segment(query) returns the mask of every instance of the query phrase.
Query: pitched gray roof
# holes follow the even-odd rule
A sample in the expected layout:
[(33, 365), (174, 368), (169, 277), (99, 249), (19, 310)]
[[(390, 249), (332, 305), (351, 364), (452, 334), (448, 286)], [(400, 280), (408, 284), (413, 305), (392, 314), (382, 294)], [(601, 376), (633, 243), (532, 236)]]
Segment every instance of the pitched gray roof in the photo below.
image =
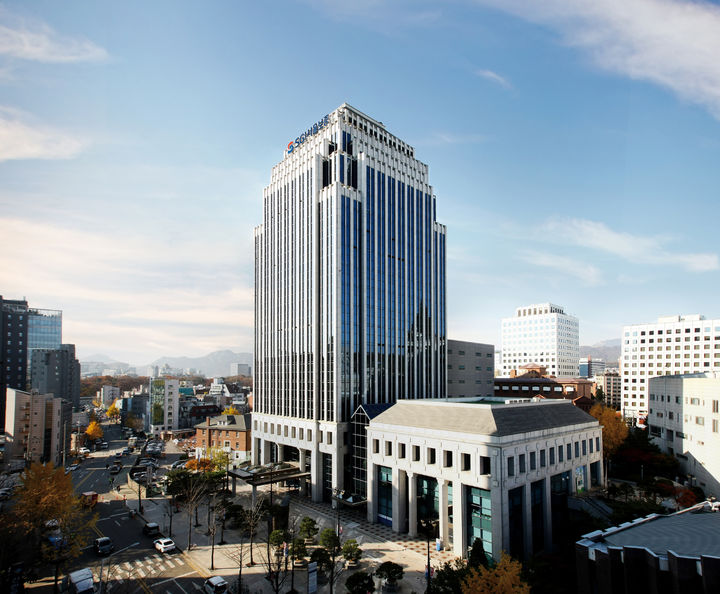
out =
[(596, 419), (576, 407), (568, 400), (503, 404), (493, 404), (474, 402), (463, 403), (438, 400), (399, 400), (387, 410), (381, 413), (371, 421), (371, 425), (384, 424), (464, 433), (503, 436), (544, 430), (579, 424), (597, 423)]
[[(235, 415), (224, 415), (214, 416), (210, 418), (210, 428), (213, 429), (230, 430), (243, 431), (250, 430), (251, 426), (251, 413)], [(207, 428), (208, 426), (206, 421), (194, 426), (197, 428)], [(219, 424), (224, 421), (226, 421), (225, 425)]]

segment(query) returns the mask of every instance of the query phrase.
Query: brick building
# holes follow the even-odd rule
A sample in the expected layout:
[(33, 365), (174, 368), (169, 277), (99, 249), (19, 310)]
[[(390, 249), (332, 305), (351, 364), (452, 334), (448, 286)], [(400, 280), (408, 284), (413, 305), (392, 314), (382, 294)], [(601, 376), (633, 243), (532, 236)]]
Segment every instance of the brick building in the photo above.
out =
[(195, 436), (196, 442), (196, 457), (206, 457), (212, 448), (220, 448), (229, 454), (231, 465), (235, 465), (249, 460), (251, 448), (251, 414), (239, 415), (221, 415), (213, 417), (207, 417), (206, 421), (195, 426), (196, 430)]

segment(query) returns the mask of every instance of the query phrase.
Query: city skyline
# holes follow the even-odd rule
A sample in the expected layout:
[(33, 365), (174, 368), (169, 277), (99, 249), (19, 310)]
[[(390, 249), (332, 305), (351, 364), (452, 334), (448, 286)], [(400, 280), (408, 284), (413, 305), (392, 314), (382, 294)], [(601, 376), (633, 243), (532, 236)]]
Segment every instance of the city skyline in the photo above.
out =
[(579, 319), (581, 345), (621, 338), (623, 325), (650, 323), (662, 316), (701, 314), (720, 318), (712, 299), (718, 288), (718, 252), (710, 240), (718, 213), (716, 156), (720, 145), (720, 67), (712, 57), (720, 54), (720, 8), (708, 2), (645, 0), (626, 7), (611, 1), (526, 3), (493, 1), (353, 3), (310, 0), (270, 6), (221, 2), (201, 6), (185, 3), (101, 5), (6, 2), (0, 9), (0, 236), (0, 293), (7, 299), (27, 299), (36, 307), (63, 310), (63, 342), (76, 344), (80, 359), (99, 351), (132, 364), (145, 364), (161, 356), (197, 356), (225, 348), (253, 349), (253, 226), (262, 219), (262, 191), (289, 141), (344, 102), (382, 119), (388, 131), (414, 146), (416, 158), (429, 165), (438, 202), (437, 218), (448, 228), (448, 338), (500, 345), (501, 320), (526, 303), (554, 302)]

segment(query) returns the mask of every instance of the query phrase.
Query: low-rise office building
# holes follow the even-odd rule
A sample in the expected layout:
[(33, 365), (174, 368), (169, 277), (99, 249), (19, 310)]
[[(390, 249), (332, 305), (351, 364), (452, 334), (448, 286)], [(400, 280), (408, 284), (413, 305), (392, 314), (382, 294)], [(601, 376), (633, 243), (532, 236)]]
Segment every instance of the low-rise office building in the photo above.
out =
[(495, 378), (494, 385), (494, 392), (496, 397), (513, 399), (522, 398), (565, 399), (573, 401), (574, 404), (587, 412), (593, 405), (592, 395), (593, 389), (593, 382), (584, 378), (559, 378), (547, 375), (546, 367), (535, 364), (525, 364), (518, 370), (520, 374), (505, 378)]
[(654, 514), (619, 526), (586, 534), (576, 545), (577, 593), (582, 594), (634, 594), (640, 592), (650, 594), (681, 593), (715, 594), (720, 591), (720, 540), (717, 536), (720, 532), (720, 505), (706, 502), (664, 517)]
[(493, 396), (493, 382), (495, 369), (494, 364), (494, 345), (455, 340), (447, 340), (447, 398), (454, 398), (469, 397), (473, 398)]
[(565, 400), (512, 402), (492, 399), (465, 400), (401, 400), (376, 414), (371, 414), (367, 431), (368, 520), (389, 525), (395, 531), (417, 535), (422, 522), (436, 522), (439, 538), (459, 556), (464, 556), (476, 539), (482, 539), (485, 553), (498, 561), (503, 550), (518, 558), (526, 558), (539, 551), (552, 549), (554, 542), (559, 542), (567, 528), (567, 496), (603, 483), (602, 432), (598, 421)]
[(678, 459), (682, 473), (691, 485), (701, 487), (707, 496), (720, 497), (720, 401), (720, 371), (650, 378), (648, 386), (649, 396), (649, 412), (647, 420), (650, 435), (663, 452), (674, 456)]

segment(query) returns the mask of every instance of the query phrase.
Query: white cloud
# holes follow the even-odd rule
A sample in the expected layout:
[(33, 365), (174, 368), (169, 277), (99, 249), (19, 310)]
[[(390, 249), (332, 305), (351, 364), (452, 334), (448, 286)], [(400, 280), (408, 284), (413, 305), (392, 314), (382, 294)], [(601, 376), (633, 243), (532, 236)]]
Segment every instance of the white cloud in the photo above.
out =
[(549, 268), (561, 274), (578, 279), (584, 286), (596, 286), (602, 284), (602, 276), (600, 270), (596, 267), (582, 260), (550, 253), (535, 251), (521, 252), (520, 257), (528, 263), (534, 266), (540, 266), (544, 268)]
[(418, 146), (434, 146), (451, 145), (476, 144), (487, 141), (487, 137), (481, 134), (458, 134), (440, 131), (436, 132), (425, 138), (417, 140), (414, 144)]
[(708, 272), (720, 269), (720, 261), (716, 253), (685, 253), (668, 248), (669, 239), (661, 237), (642, 236), (613, 230), (603, 223), (595, 221), (568, 218), (549, 221), (540, 228), (542, 236), (556, 242), (589, 248), (612, 254), (630, 262), (641, 264), (678, 266), (693, 272)]
[(720, 120), (720, 6), (706, 1), (662, 0), (474, 0), (480, 4), (489, 5), (523, 19), (553, 28), (560, 33), (565, 44), (585, 50), (600, 68), (635, 79), (648, 81), (671, 90), (683, 99), (706, 107), (716, 118)]
[(44, 23), (29, 21), (11, 13), (7, 10), (0, 8), (0, 55), (19, 59), (49, 63), (65, 63), (98, 61), (105, 60), (108, 56), (106, 50), (88, 40), (63, 36)]
[(0, 285), (3, 295), (9, 298), (27, 297), (33, 306), (64, 309), (64, 341), (74, 343), (85, 352), (100, 351), (119, 356), (130, 352), (136, 361), (149, 361), (161, 355), (200, 355), (232, 345), (240, 345), (251, 351), (251, 331), (253, 323), (253, 292), (246, 270), (251, 270), (252, 253), (240, 254), (237, 239), (227, 234), (209, 235), (177, 241), (165, 235), (143, 234), (126, 227), (120, 234), (113, 225), (95, 230), (72, 231), (55, 224), (0, 217), (0, 236), (5, 240), (0, 255)]
[(26, 115), (19, 111), (11, 108), (0, 106), (0, 162), (9, 160), (28, 159), (64, 159), (73, 157), (83, 150), (88, 144), (86, 140), (57, 129), (39, 124), (31, 123)]
[(483, 69), (476, 69), (475, 74), (480, 77), (484, 78), (501, 86), (505, 88), (510, 88), (511, 86), (510, 82), (502, 76), (491, 70)]

